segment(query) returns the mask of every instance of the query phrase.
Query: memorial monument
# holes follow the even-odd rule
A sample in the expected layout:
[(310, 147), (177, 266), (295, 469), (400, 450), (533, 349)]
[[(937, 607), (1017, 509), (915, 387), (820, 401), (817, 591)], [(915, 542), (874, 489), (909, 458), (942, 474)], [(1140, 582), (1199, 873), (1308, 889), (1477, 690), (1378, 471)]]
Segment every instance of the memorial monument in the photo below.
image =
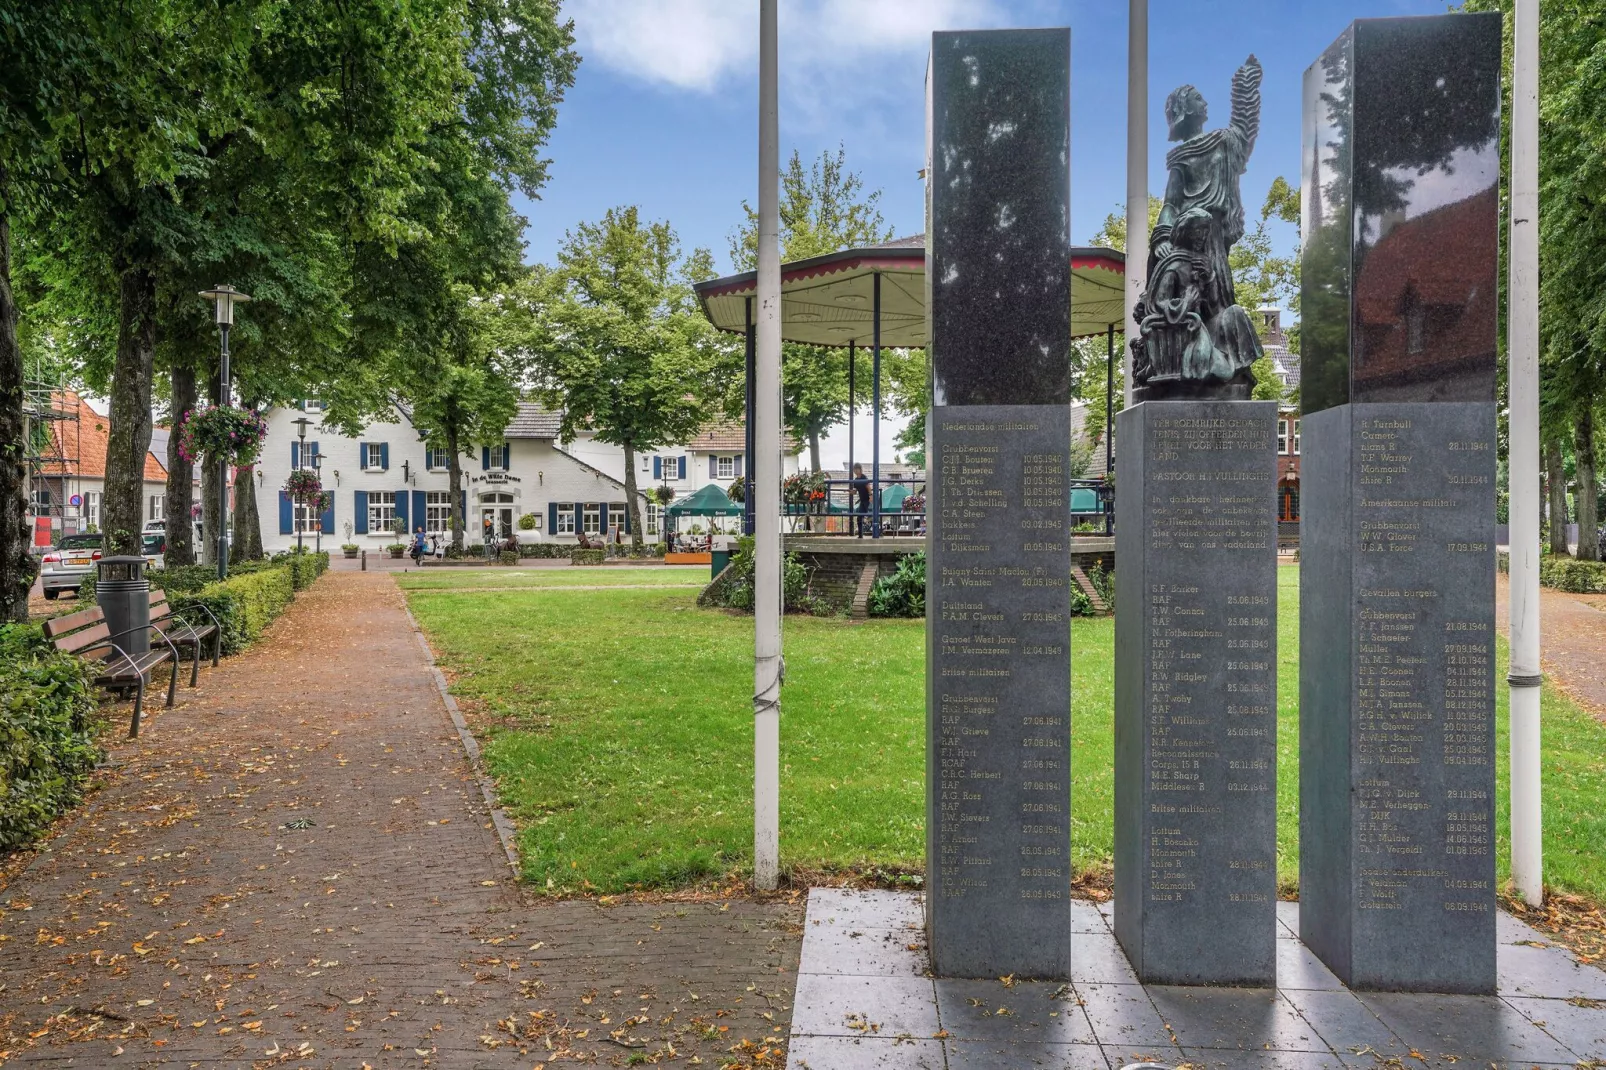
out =
[(1070, 966), (1070, 661), (1069, 448), (1070, 444), (1069, 35), (1068, 29), (935, 33), (928, 72), (927, 299), (933, 404), (928, 419), (927, 866), (926, 923), (933, 970), (940, 977), (1068, 978)]
[(1494, 579), (1501, 64), (1500, 14), (1455, 15), (1355, 21), (1304, 75), (1303, 434), (1300, 702), (1301, 938), (1348, 986), (1359, 988), (1491, 994), (1495, 991)]
[(1192, 85), (1176, 89), (1165, 103), (1172, 149), (1165, 202), (1151, 236), (1148, 288), (1134, 311), (1134, 404), (1117, 417), (1117, 614), (1115, 722), (1115, 934), (1139, 978), (1147, 983), (1272, 985), (1276, 979), (1276, 401), (1248, 401), (1261, 348), (1248, 315), (1235, 303), (1227, 253), (1244, 232), (1239, 182), (1258, 130), (1260, 67), (1252, 55), (1234, 76), (1229, 126), (1205, 134), (1206, 102)]

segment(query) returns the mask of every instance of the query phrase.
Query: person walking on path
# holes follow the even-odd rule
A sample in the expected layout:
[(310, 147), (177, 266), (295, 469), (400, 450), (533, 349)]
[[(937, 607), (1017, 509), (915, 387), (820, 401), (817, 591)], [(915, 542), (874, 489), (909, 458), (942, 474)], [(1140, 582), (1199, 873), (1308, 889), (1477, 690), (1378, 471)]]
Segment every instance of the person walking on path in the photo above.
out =
[(482, 536), (484, 548), (484, 556), (488, 562), (494, 559), (495, 549), (495, 527), (492, 518), (488, 516), (483, 519)]
[(415, 533), (411, 544), (410, 553), (416, 567), (422, 567), (422, 560), (428, 551), (427, 538), (421, 525), (415, 529)]
[(863, 538), (868, 516), (871, 510), (871, 484), (860, 464), (855, 464), (852, 469), (851, 488), (854, 499), (855, 524), (858, 537)]

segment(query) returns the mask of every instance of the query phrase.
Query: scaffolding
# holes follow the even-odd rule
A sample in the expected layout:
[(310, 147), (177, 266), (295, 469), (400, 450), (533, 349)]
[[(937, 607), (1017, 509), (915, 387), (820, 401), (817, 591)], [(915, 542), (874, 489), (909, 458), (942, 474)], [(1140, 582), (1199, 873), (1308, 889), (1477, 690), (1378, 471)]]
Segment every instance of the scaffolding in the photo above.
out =
[(65, 372), (50, 373), (37, 364), (29, 368), (24, 379), (24, 435), (28, 473), (28, 515), (33, 545), (38, 548), (57, 544), (62, 535), (75, 533), (80, 525), (81, 507), (72, 503), (73, 496), (83, 497), (80, 482), (82, 400), (69, 389)]

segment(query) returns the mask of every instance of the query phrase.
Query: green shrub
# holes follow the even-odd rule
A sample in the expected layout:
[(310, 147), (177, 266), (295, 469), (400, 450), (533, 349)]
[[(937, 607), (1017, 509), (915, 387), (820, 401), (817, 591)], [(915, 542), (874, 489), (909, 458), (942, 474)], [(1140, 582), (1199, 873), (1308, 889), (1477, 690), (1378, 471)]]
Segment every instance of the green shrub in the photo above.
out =
[(883, 617), (923, 618), (926, 614), (926, 554), (921, 552), (902, 557), (891, 575), (879, 577), (872, 587), (868, 601), (869, 616)]
[[(750, 611), (754, 608), (755, 570), (754, 539), (750, 536), (739, 538), (728, 569), (724, 572), (720, 583), (713, 585), (704, 593), (710, 597), (699, 600), (704, 604)], [(816, 599), (810, 594), (808, 571), (794, 551), (782, 556), (784, 611), (811, 612), (817, 608)]]
[(0, 625), (0, 849), (14, 848), (40, 835), (56, 817), (81, 799), (81, 785), (102, 755), (95, 742), (96, 704), (89, 671), (81, 659), (57, 652), (35, 625)]
[(535, 529), (536, 523), (536, 514), (532, 513), (524, 513), (520, 518), (518, 524), (520, 530), (530, 531)]
[(498, 554), (498, 563), (505, 566), (518, 566), (520, 558), (518, 554), (512, 551), (503, 550)]
[(587, 549), (573, 548), (569, 555), (572, 565), (604, 565), (606, 558), (606, 551), (602, 549)]
[(1094, 615), (1093, 603), (1086, 593), (1073, 583), (1070, 588), (1070, 616), (1080, 616), (1089, 617)]
[(1095, 561), (1091, 567), (1085, 571), (1090, 582), (1106, 605), (1113, 611), (1115, 604), (1115, 576), (1114, 569), (1106, 571), (1101, 561)]
[(275, 567), (238, 575), (208, 585), (197, 592), (171, 599), (175, 608), (181, 610), (197, 604), (205, 606), (220, 623), (222, 634), (222, 649), (225, 654), (236, 654), (260, 637), (264, 629), (295, 598), (291, 568)]
[(200, 564), (150, 570), (147, 575), (152, 587), (159, 588), (172, 595), (196, 592), (208, 584), (216, 581), (216, 568)]
[(1569, 557), (1545, 556), (1540, 559), (1540, 582), (1545, 586), (1573, 593), (1589, 593), (1606, 592), (1606, 563), (1579, 560)]

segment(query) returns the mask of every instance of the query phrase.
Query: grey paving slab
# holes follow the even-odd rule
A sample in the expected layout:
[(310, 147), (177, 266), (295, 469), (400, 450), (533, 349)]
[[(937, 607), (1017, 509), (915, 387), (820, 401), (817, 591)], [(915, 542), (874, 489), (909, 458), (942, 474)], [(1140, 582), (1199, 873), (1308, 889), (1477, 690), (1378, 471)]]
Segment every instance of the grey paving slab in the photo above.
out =
[(1281, 991), (1322, 989), (1329, 990), (1343, 990), (1343, 984), (1316, 956), (1297, 939), (1279, 939), (1277, 949), (1277, 986)]
[[(1110, 930), (1108, 918), (1093, 903), (1074, 899), (1071, 904), (1071, 930), (1073, 934), (1084, 933), (1108, 933)], [(1073, 956), (1075, 948), (1073, 941)]]
[(795, 990), (792, 1029), (794, 1035), (829, 1036), (862, 1036), (931, 1038), (940, 1030), (932, 981), (919, 978), (839, 976), (800, 972)]
[(1329, 1046), (1286, 1000), (1270, 989), (1208, 988), (1204, 987), (1145, 986), (1158, 1011), (1183, 1048), (1330, 1052)]
[(847, 975), (923, 977), (928, 971), (925, 935), (918, 929), (905, 928), (893, 929), (857, 928), (844, 924), (805, 925), (801, 961), (810, 973)]
[(1410, 1050), (1354, 993), (1341, 989), (1282, 990), (1282, 994), (1322, 1040), (1338, 1054), (1355, 1053), (1368, 1049), (1386, 1057), (1407, 1056)]
[(947, 1045), (948, 1056), (947, 1070), (999, 1070), (1021, 1068), (1042, 1068), (1046, 1070), (1112, 1070), (1112, 1065), (1100, 1047), (1094, 1044), (1009, 1043), (968, 1041), (950, 1041)]
[(935, 983), (941, 1028), (955, 1040), (967, 1040), (1041, 1044), (1096, 1043), (1091, 1025), (1070, 984), (1039, 982), (1016, 983), (1008, 987), (997, 981), (938, 979)]
[(1344, 1070), (1344, 1063), (1332, 1053), (1264, 1051), (1260, 1052), (1228, 1052), (1210, 1049), (1185, 1049), (1183, 1056), (1191, 1070)]
[(1072, 933), (1072, 980), (1106, 983), (1139, 984), (1138, 978), (1112, 932), (1098, 933)]
[(1278, 937), (1284, 939), (1297, 939), (1299, 922), (1299, 904), (1295, 902), (1278, 901), (1276, 905), (1276, 912), (1278, 920)]
[(944, 1070), (945, 1060), (941, 1042), (934, 1040), (901, 1040), (894, 1038), (879, 1038), (805, 1036), (794, 1037), (790, 1043), (787, 1066), (793, 1070)]
[(809, 927), (850, 921), (854, 927), (891, 929), (912, 925), (918, 928), (923, 924), (923, 896), (919, 893), (867, 890), (817, 888), (811, 890), (809, 896)]
[[(1513, 942), (1500, 944), (1497, 948), (1498, 991), (1501, 995), (1568, 998), (1606, 999), (1606, 972), (1594, 966), (1581, 964), (1565, 949), (1551, 945), (1540, 947)], [(1526, 938), (1543, 942), (1536, 932)]]
[(1572, 1000), (1505, 997), (1505, 1001), (1581, 1059), (1606, 1059), (1606, 1002), (1581, 999)]
[(1447, 1064), (1509, 1060), (1565, 1063), (1573, 1058), (1571, 1052), (1502, 999), (1495, 997), (1446, 996), (1416, 993), (1362, 993), (1359, 998), (1411, 1049)]
[(1141, 985), (1080, 983), (1075, 986), (1096, 1037), (1102, 1045), (1139, 1050), (1174, 1048), (1174, 1041), (1158, 1011)]

